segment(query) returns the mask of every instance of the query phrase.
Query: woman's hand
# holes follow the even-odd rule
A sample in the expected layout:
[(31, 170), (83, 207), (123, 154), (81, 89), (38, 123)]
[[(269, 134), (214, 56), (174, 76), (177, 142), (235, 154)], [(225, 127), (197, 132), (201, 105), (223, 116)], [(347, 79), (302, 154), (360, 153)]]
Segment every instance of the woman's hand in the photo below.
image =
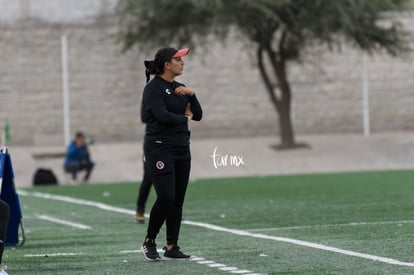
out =
[(185, 95), (192, 96), (194, 95), (194, 91), (191, 89), (187, 87), (183, 86), (180, 86), (175, 89), (175, 94), (178, 95)]
[(191, 111), (191, 107), (189, 102), (186, 107), (186, 109), (184, 115), (188, 117), (190, 118), (188, 119), (192, 119), (193, 116), (193, 112)]

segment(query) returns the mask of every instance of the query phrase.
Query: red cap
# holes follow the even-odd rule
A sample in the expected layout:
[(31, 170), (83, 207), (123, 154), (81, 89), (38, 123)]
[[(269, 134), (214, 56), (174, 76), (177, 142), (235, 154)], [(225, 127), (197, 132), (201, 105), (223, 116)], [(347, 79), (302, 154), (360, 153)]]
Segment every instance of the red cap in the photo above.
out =
[(189, 51), (189, 49), (187, 48), (183, 48), (185, 49), (181, 49), (176, 52), (172, 57), (172, 58), (176, 58), (188, 55)]

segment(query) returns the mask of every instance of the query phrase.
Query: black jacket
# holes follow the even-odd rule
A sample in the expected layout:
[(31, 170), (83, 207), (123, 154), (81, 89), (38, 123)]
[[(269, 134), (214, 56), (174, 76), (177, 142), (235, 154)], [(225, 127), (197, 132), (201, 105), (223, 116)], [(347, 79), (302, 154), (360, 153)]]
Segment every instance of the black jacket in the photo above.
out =
[(175, 94), (175, 88), (185, 85), (175, 81), (169, 82), (156, 75), (144, 88), (141, 109), (141, 118), (142, 122), (146, 123), (146, 140), (178, 145), (189, 145), (190, 133), (188, 126), (188, 119), (184, 114), (188, 103), (190, 103), (191, 109), (193, 113), (193, 120), (198, 121), (202, 120), (202, 108), (195, 95), (191, 96), (184, 95), (182, 97)]

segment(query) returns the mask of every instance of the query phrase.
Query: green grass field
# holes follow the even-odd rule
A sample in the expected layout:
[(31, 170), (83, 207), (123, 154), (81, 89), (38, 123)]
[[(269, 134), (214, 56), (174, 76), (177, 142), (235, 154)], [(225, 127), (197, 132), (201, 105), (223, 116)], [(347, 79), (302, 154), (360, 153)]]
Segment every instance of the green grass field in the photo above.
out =
[[(140, 251), (140, 246), (145, 235), (146, 225), (135, 224), (133, 220), (138, 183), (99, 184), (75, 186), (62, 186), (30, 188), (19, 191), (26, 232), (26, 242), (22, 247), (6, 249), (4, 260), (10, 275), (25, 274), (414, 274), (414, 202), (414, 172), (410, 171), (373, 172), (282, 176), (227, 179), (201, 180), (191, 183), (186, 198), (180, 244), (183, 251), (195, 256), (192, 261), (175, 261), (147, 262)], [(165, 231), (161, 231), (157, 242), (159, 249), (165, 245)], [(148, 206), (152, 205), (155, 196), (152, 190)], [(50, 219), (58, 219), (69, 224), (62, 224)]]

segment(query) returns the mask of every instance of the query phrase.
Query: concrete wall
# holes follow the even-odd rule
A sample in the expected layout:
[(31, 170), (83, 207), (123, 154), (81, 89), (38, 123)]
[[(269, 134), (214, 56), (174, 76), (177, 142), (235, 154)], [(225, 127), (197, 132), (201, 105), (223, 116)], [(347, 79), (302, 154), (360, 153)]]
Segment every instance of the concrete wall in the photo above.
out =
[[(66, 34), (68, 38), (69, 76), (71, 116), (71, 132), (82, 130), (99, 142), (127, 142), (141, 139), (145, 129), (139, 119), (139, 108), (141, 95), (145, 82), (143, 60), (153, 58), (155, 50), (140, 54), (136, 49), (122, 55), (119, 45), (115, 43), (116, 23), (108, 16), (116, 1), (104, 0), (61, 0), (57, 1), (33, 0), (8, 1), (0, 0), (0, 9), (4, 11), (0, 17), (0, 124), (7, 117), (10, 123), (12, 144), (21, 145), (64, 145), (63, 128), (62, 70), (61, 57), (61, 35)], [(253, 51), (235, 36), (226, 45), (213, 41), (207, 50), (199, 49), (185, 59), (187, 63), (184, 74), (177, 79), (195, 89), (205, 111), (205, 120), (200, 123), (192, 123), (193, 137), (208, 137), (276, 134), (278, 130), (277, 116), (269, 100), (251, 55)], [(296, 134), (307, 134), (362, 132), (362, 54), (345, 46), (340, 52), (329, 53), (317, 48), (308, 54), (301, 64), (294, 64), (288, 69), (293, 92), (293, 117)], [(401, 59), (393, 59), (385, 56), (368, 57), (368, 71), (371, 102), (371, 128), (373, 132), (380, 132), (413, 130), (414, 111), (413, 107), (414, 70), (411, 56)], [(409, 15), (404, 15), (405, 26), (413, 32), (414, 19)]]

